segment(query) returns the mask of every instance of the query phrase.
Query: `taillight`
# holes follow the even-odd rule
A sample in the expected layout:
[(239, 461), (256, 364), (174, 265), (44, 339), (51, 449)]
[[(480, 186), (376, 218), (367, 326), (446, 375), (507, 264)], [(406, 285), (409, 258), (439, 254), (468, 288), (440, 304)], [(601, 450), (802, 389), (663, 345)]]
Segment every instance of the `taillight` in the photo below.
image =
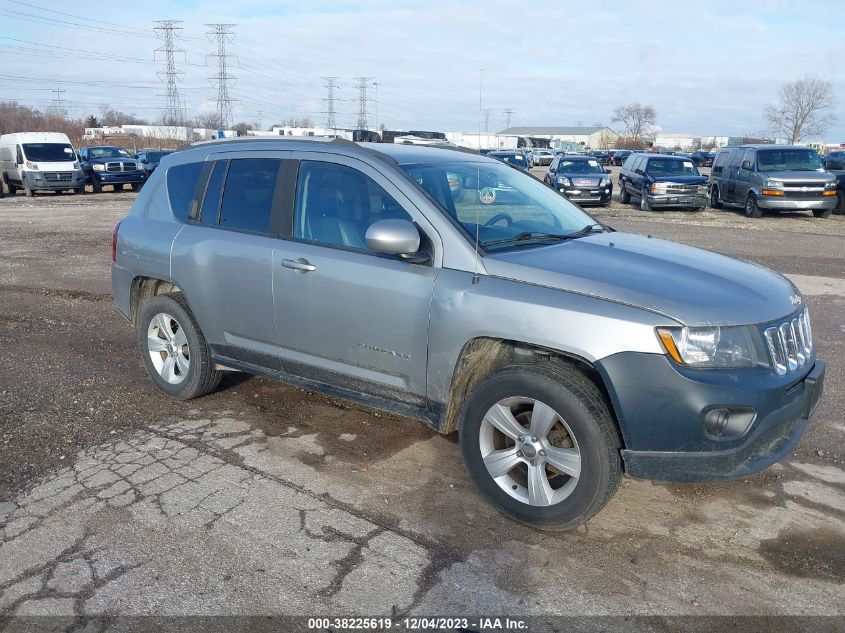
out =
[(119, 229), (121, 222), (118, 222), (115, 226), (113, 231), (112, 240), (111, 254), (112, 258), (112, 262), (116, 262), (117, 245), (118, 235)]

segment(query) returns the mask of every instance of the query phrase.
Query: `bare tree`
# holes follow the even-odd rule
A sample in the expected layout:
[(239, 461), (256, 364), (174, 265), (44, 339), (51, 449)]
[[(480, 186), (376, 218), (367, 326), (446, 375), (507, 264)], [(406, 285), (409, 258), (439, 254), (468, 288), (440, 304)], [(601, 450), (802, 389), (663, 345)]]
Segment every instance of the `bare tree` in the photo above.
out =
[(99, 121), (102, 126), (115, 126), (130, 125), (134, 124), (139, 125), (147, 125), (149, 122), (138, 117), (133, 113), (127, 114), (113, 109), (107, 104), (101, 104)]
[(625, 135), (636, 140), (642, 136), (647, 135), (652, 132), (656, 124), (656, 113), (653, 107), (649, 105), (643, 105), (639, 103), (632, 103), (615, 108), (613, 122), (620, 122), (624, 127)]
[(197, 128), (217, 130), (221, 129), (221, 122), (220, 115), (216, 112), (209, 112), (209, 113), (198, 115), (195, 120), (195, 124)]
[(810, 75), (784, 84), (781, 88), (778, 102), (764, 107), (764, 117), (770, 127), (770, 132), (789, 138), (791, 143), (797, 143), (808, 137), (817, 137), (824, 133), (836, 119), (833, 113), (836, 103), (832, 82)]

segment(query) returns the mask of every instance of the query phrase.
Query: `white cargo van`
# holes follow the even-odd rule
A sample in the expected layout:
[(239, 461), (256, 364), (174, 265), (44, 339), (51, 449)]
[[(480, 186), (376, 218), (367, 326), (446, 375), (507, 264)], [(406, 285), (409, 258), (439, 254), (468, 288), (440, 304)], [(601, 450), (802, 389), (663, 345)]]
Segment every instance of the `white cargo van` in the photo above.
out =
[(18, 189), (23, 189), (29, 198), (40, 190), (52, 190), (57, 191), (72, 190), (76, 193), (84, 193), (85, 178), (72, 145), (66, 134), (47, 132), (24, 132), (0, 135), (0, 176), (12, 195)]

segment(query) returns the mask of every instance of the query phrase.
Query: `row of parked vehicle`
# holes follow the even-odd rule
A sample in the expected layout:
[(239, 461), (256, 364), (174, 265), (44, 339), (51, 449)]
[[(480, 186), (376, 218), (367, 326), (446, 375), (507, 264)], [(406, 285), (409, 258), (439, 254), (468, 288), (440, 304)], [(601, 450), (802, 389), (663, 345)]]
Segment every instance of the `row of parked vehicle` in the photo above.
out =
[(759, 218), (764, 211), (785, 211), (804, 210), (811, 211), (815, 217), (828, 218), (834, 211), (841, 212), (845, 207), (845, 171), (838, 174), (826, 170), (823, 161), (814, 149), (798, 146), (759, 144), (720, 148), (713, 161), (710, 177), (702, 175), (693, 160), (683, 155), (636, 153), (626, 159), (619, 176), (620, 200), (628, 204), (632, 198), (638, 198), (642, 210), (672, 206), (693, 209), (734, 207), (743, 209), (748, 218)]
[[(134, 154), (119, 146), (99, 146), (83, 147), (76, 151), (66, 134), (58, 133), (23, 132), (0, 136), (0, 180), (11, 195), (20, 190), (24, 191), (26, 196), (31, 197), (40, 191), (47, 191), (84, 193), (86, 185), (91, 186), (93, 193), (100, 193), (104, 186), (111, 186), (115, 192), (121, 190), (128, 184), (133, 191), (138, 191), (154, 171), (162, 157), (173, 150), (144, 149)], [(0, 196), (5, 192), (0, 185)]]

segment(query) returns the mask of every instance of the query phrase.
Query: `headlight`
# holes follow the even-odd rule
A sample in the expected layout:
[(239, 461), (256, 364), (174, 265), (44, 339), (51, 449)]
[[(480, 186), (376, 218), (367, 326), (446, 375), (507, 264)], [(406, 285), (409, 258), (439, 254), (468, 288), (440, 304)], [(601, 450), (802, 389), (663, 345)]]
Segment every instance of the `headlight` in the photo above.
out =
[(708, 187), (706, 184), (702, 184), (697, 186), (697, 193), (706, 195), (708, 192)]
[(28, 169), (34, 170), (38, 170), (38, 165), (33, 162), (27, 161), (26, 160), (25, 165)]
[(601, 179), (599, 187), (600, 186), (609, 186), (611, 183), (611, 179), (606, 177)]
[(754, 367), (758, 361), (757, 350), (752, 340), (748, 327), (657, 327), (657, 335), (667, 352), (677, 363), (693, 367), (720, 368)]
[(651, 189), (651, 193), (665, 193), (667, 189), (668, 184), (661, 182), (652, 184)]
[(558, 176), (557, 181), (559, 186), (571, 186), (572, 183), (568, 177), (560, 176)]
[(772, 180), (767, 180), (765, 186), (767, 188), (781, 188), (783, 187), (783, 183), (782, 181)]
[(105, 171), (105, 166), (102, 164), (96, 163), (92, 165), (92, 170), (98, 172)]

